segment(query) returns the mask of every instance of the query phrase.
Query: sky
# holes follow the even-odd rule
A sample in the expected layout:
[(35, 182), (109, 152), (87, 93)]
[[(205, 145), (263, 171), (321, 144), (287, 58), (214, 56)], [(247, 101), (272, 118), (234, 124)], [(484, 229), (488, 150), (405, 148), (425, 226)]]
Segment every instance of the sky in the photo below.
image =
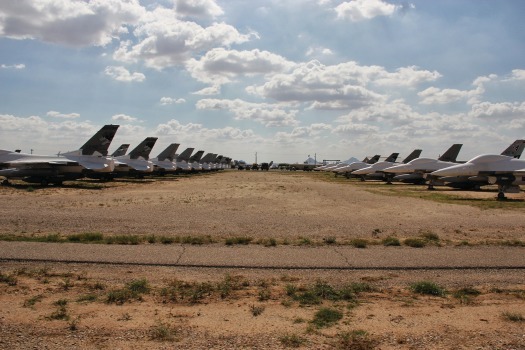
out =
[(151, 156), (155, 156), (171, 143), (254, 162), (256, 153), (258, 162), (302, 162), (309, 156), (318, 160), (358, 158), (378, 154), (386, 156), (395, 151), (406, 157), (415, 147), (423, 150), (421, 157), (438, 157), (453, 143), (464, 143), (458, 159), (467, 160), (481, 153), (501, 153), (514, 139), (525, 138), (525, 2), (517, 0), (414, 0), (410, 1), (380, 0), (227, 0), (8, 0), (0, 2), (0, 149), (47, 154), (76, 150), (105, 123), (120, 125), (109, 152), (128, 142), (132, 148), (147, 136), (159, 137)]

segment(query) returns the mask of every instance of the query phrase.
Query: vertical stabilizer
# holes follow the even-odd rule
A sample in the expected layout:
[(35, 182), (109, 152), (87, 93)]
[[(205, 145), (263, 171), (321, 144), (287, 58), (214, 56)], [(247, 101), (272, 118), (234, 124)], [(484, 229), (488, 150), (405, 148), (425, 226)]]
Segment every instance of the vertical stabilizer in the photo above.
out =
[(392, 163), (396, 162), (397, 158), (399, 155), (399, 153), (392, 153), (386, 160), (385, 158), (385, 162), (392, 162)]
[(147, 137), (146, 139), (141, 142), (138, 146), (131, 151), (129, 155), (131, 160), (132, 159), (137, 159), (140, 157), (144, 158), (145, 160), (149, 160), (149, 155), (156, 142), (158, 138), (156, 137)]
[(105, 125), (92, 137), (80, 148), (82, 155), (93, 155), (97, 153), (104, 156), (107, 156), (109, 146), (115, 135), (119, 125)]
[(417, 158), (421, 155), (422, 150), (420, 149), (416, 149), (403, 160), (404, 165), (405, 164)]
[(157, 156), (158, 161), (170, 160), (172, 163), (174, 159), (174, 156), (180, 144), (176, 143), (172, 143), (163, 151)]
[(379, 161), (380, 157), (380, 155), (374, 155), (373, 157), (369, 159), (366, 163), (369, 164), (373, 164)]
[(214, 154), (212, 153), (207, 153), (202, 159), (201, 157), (200, 163), (202, 164), (206, 163), (210, 163), (214, 158)]
[(204, 153), (204, 151), (202, 150), (200, 150), (197, 152), (192, 156), (191, 157), (189, 161), (192, 163), (197, 162), (199, 162), (201, 158)]
[(445, 153), (438, 158), (439, 161), (451, 162), (455, 162), (457, 161), (457, 157), (462, 147), (462, 144), (453, 144)]
[(189, 161), (191, 155), (194, 149), (195, 148), (187, 148), (177, 157), (177, 161), (179, 162), (184, 161)]
[(114, 157), (122, 156), (125, 155), (130, 145), (131, 144), (123, 144), (115, 150), (112, 154), (111, 156)]
[(520, 158), (523, 151), (525, 147), (525, 140), (521, 139), (522, 140), (517, 140), (513, 142), (510, 146), (501, 153), (501, 155), (503, 155), (511, 157), (518, 159)]

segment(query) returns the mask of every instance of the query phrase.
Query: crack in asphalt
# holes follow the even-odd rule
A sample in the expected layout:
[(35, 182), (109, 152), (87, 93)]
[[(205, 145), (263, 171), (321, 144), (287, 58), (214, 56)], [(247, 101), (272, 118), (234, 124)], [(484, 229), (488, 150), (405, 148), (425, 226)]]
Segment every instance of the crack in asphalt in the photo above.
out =
[(186, 247), (183, 243), (182, 245), (181, 243), (182, 251), (174, 264), (177, 265), (179, 264), (179, 262), (182, 258), (186, 251)]
[(346, 264), (349, 268), (353, 266), (352, 265), (349, 260), (347, 256), (346, 256), (335, 247), (333, 247), (333, 251), (339, 255), (345, 260)]

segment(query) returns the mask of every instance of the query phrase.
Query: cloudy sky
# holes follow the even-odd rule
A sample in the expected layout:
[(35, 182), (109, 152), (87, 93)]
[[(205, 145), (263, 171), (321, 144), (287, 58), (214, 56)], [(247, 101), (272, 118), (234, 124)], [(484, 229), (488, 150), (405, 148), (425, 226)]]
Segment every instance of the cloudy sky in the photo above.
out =
[(258, 161), (301, 161), (317, 153), (317, 159), (344, 159), (396, 152), (406, 156), (414, 147), (423, 149), (422, 156), (436, 157), (453, 143), (464, 143), (460, 158), (467, 159), (481, 153), (499, 153), (516, 138), (525, 138), (525, 2), (512, 0), (411, 0), (405, 1), (387, 0), (224, 0), (8, 0), (0, 2), (0, 148), (47, 154), (76, 149), (104, 124), (121, 124), (110, 151), (122, 143), (135, 145), (147, 136), (159, 136), (153, 157), (172, 142), (249, 161), (258, 153)]

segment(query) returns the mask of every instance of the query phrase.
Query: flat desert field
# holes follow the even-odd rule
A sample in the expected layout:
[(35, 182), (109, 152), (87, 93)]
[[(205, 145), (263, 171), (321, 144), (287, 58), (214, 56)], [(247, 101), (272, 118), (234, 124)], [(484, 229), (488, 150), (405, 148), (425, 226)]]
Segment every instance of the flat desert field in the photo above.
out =
[(22, 183), (0, 188), (0, 349), (140, 349), (145, 348), (182, 349), (525, 349), (525, 193), (509, 194), (507, 201), (496, 201), (493, 187), (475, 192), (445, 190), (427, 191), (424, 187), (345, 180), (321, 173), (232, 171), (209, 174), (138, 180), (121, 180), (105, 183), (85, 181), (67, 183), (61, 187), (32, 187)]

